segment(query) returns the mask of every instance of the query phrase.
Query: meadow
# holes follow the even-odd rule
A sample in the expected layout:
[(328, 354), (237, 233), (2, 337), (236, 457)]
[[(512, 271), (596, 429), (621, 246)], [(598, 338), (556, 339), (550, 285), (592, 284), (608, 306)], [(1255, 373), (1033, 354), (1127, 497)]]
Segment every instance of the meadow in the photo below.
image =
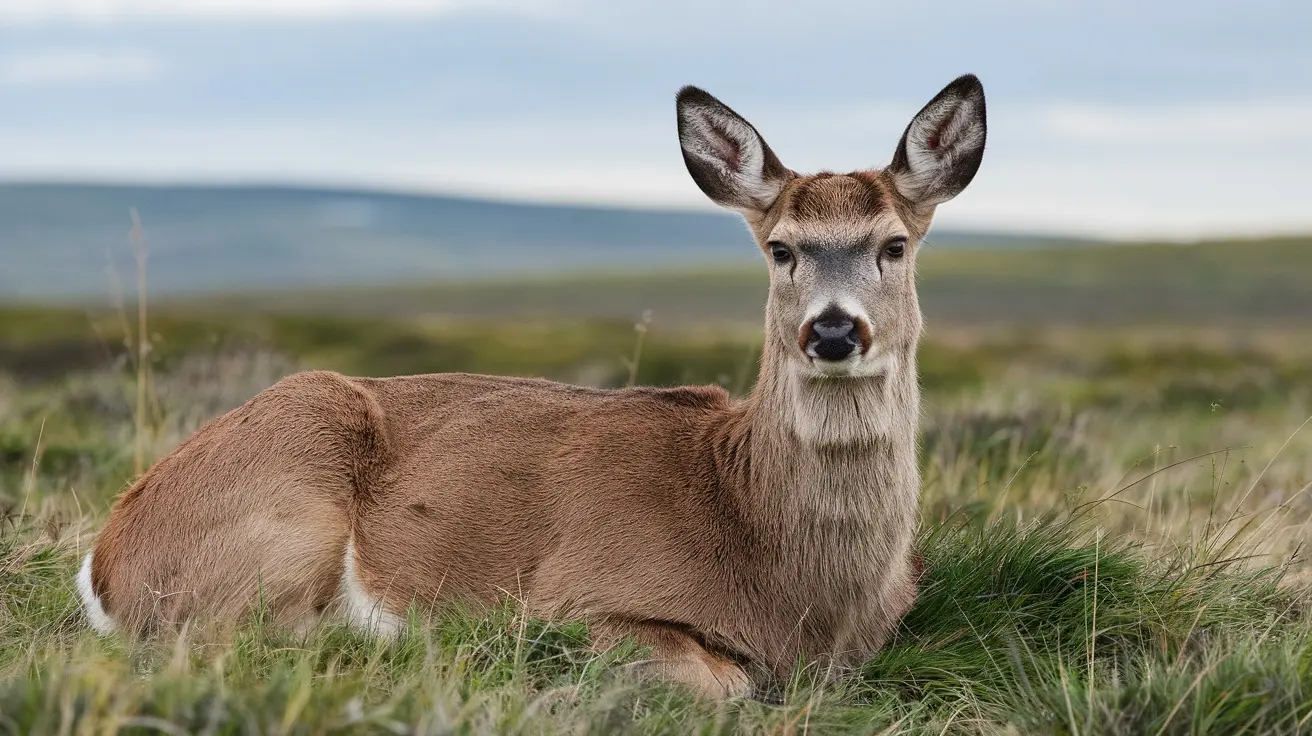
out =
[(509, 604), (490, 615), (411, 612), (407, 634), (387, 644), (327, 624), (302, 639), (268, 629), (256, 609), (235, 637), (216, 640), (186, 635), (134, 645), (88, 632), (75, 601), (72, 574), (113, 500), (139, 470), (204, 422), (300, 367), (331, 368), (364, 375), (456, 370), (542, 376), (594, 385), (718, 383), (739, 394), (750, 390), (759, 349), (762, 275), (738, 271), (658, 272), (151, 301), (144, 350), (135, 306), (8, 305), (0, 315), (0, 733), (798, 733), (1219, 734), (1312, 732), (1312, 570), (1304, 548), (1312, 529), (1312, 243), (1286, 241), (927, 254), (921, 267), (927, 332), (920, 356), (926, 404), (922, 424), (922, 550), (928, 565), (921, 597), (890, 647), (836, 682), (802, 667), (773, 694), (780, 702), (706, 703), (672, 687), (634, 682), (623, 667), (643, 654), (631, 647), (591, 656), (580, 623), (531, 620)]

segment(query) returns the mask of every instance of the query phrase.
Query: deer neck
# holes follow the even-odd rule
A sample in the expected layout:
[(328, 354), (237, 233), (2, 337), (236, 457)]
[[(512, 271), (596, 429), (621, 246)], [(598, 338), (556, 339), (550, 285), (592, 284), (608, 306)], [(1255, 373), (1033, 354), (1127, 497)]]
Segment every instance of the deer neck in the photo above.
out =
[(825, 528), (847, 535), (904, 524), (915, 515), (919, 490), (916, 436), (919, 416), (919, 396), (914, 343), (886, 356), (882, 374), (858, 378), (817, 378), (804, 375), (792, 361), (783, 342), (767, 337), (759, 379), (750, 397), (742, 403), (731, 437), (751, 462), (737, 463), (733, 483), (744, 495), (742, 508), (761, 526), (773, 533), (831, 536)]

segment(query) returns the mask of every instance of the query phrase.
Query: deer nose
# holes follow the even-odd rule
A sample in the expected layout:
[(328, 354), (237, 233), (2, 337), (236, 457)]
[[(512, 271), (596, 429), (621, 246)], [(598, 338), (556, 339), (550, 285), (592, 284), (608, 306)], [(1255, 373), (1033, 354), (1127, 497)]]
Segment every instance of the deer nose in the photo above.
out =
[(803, 330), (802, 348), (807, 355), (829, 361), (842, 361), (863, 345), (862, 333), (853, 317), (836, 308), (831, 307), (809, 322)]
[(823, 317), (813, 322), (812, 329), (821, 341), (837, 340), (845, 338), (852, 333), (855, 326), (854, 322), (848, 317), (844, 315), (837, 315), (829, 317)]

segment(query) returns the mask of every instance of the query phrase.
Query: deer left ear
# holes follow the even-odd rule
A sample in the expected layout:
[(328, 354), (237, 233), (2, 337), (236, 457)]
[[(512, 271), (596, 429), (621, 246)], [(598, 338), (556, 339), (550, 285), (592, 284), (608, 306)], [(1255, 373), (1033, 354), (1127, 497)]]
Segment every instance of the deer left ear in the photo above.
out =
[(967, 73), (948, 85), (915, 116), (904, 133), (888, 169), (899, 192), (917, 207), (931, 207), (955, 197), (972, 181), (981, 164), (986, 138), (986, 118), (985, 99), (982, 85), (976, 76)]

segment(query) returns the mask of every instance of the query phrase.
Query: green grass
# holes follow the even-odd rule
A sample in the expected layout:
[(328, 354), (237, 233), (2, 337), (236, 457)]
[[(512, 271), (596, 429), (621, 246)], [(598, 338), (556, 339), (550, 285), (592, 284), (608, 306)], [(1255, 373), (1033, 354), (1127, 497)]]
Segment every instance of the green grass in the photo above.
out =
[[(997, 330), (931, 321), (921, 357), (925, 395), (921, 547), (928, 565), (921, 596), (892, 644), (857, 670), (832, 679), (803, 667), (778, 687), (784, 704), (702, 702), (675, 688), (634, 681), (624, 667), (642, 652), (589, 653), (581, 624), (526, 620), (512, 604), (480, 616), (456, 610), (413, 612), (402, 640), (386, 644), (328, 625), (298, 639), (266, 628), (257, 609), (232, 638), (199, 633), (136, 645), (90, 634), (77, 608), (70, 580), (114, 497), (132, 478), (136, 396), (124, 325), (116, 312), (30, 308), (0, 314), (0, 733), (923, 733), (1100, 734), (1293, 733), (1312, 730), (1312, 572), (1304, 551), (1312, 533), (1312, 426), (1312, 349), (1306, 330), (1260, 317), (1238, 327), (1207, 323), (1172, 329), (1055, 321), (1038, 329)], [(302, 309), (207, 311), (192, 303), (154, 310), (147, 450), (158, 457), (207, 420), (299, 367), (323, 367), (368, 374), (463, 370), (545, 376), (600, 385), (623, 385), (636, 338), (632, 319), (535, 313), (529, 317), (460, 319), (413, 310), (353, 309), (321, 314)], [(639, 383), (718, 382), (739, 393), (750, 387), (760, 337), (753, 327), (662, 321), (659, 310), (643, 343)], [(1035, 273), (1060, 273), (1066, 253), (1024, 253)], [(1026, 279), (1014, 260), (997, 265), (999, 284)], [(990, 261), (972, 265), (976, 285), (992, 279)], [(1283, 294), (1306, 276), (1289, 267)], [(1301, 310), (1298, 294), (1280, 308)]]
[[(804, 668), (780, 688), (785, 704), (700, 702), (678, 689), (634, 682), (622, 666), (640, 652), (587, 653), (581, 625), (524, 620), (511, 605), (487, 617), (446, 610), (427, 618), (415, 611), (405, 638), (387, 645), (329, 626), (299, 640), (262, 628), (258, 610), (233, 639), (190, 638), (139, 645), (95, 637), (85, 629), (70, 586), (81, 551), (131, 472), (132, 390), (130, 368), (74, 370), (48, 381), (0, 384), (0, 730), (16, 733), (128, 731), (182, 733), (574, 732), (1061, 733), (1188, 733), (1297, 732), (1312, 712), (1312, 621), (1305, 612), (1308, 571), (1298, 551), (1309, 535), (1307, 485), (1312, 478), (1312, 435), (1293, 432), (1312, 411), (1306, 356), (1295, 349), (1159, 347), (1087, 334), (1068, 352), (1060, 343), (928, 341), (922, 355), (929, 369), (922, 463), (925, 472), (922, 547), (929, 566), (923, 592), (894, 643), (857, 671), (832, 681)], [(185, 350), (161, 351), (153, 388), (151, 451), (160, 454), (202, 421), (308, 361), (196, 342)], [(373, 346), (336, 329), (301, 332), (308, 353), (362, 366)], [(618, 328), (604, 351), (589, 341), (613, 328), (595, 325), (573, 338), (621, 367), (602, 382), (623, 382), (621, 336), (632, 346), (633, 328)], [(683, 349), (694, 373), (714, 370), (703, 344), (654, 331), (652, 345)], [(509, 365), (479, 342), (479, 332), (454, 332), (473, 370)], [(1221, 398), (1248, 384), (1277, 386), (1233, 406)], [(1196, 396), (1169, 393), (1181, 373), (1199, 384)]]
[(1137, 546), (1099, 541), (1092, 545), (1068, 518), (1030, 523), (953, 521), (928, 527), (924, 544), (931, 570), (924, 594), (893, 645), (838, 683), (825, 683), (804, 669), (785, 687), (783, 705), (699, 702), (676, 689), (626, 680), (622, 665), (641, 653), (625, 649), (598, 656), (586, 653), (582, 626), (525, 620), (511, 606), (481, 617), (451, 611), (428, 620), (414, 611), (403, 639), (385, 644), (330, 626), (297, 640), (263, 629), (256, 614), (234, 639), (216, 645), (178, 639), (131, 650), (117, 640), (98, 640), (83, 630), (67, 581), (76, 566), (72, 550), (28, 529), (26, 543), (3, 550), (6, 652), (0, 696), (0, 726), (14, 733), (54, 733), (74, 725), (86, 732), (152, 724), (168, 732), (257, 733), (450, 732), (793, 732), (805, 727), (816, 732), (993, 732), (1007, 723), (1031, 733), (1182, 733), (1293, 732), (1312, 710), (1312, 645), (1293, 590), (1281, 585), (1281, 570), (1245, 570), (1184, 559), (1152, 560)]

